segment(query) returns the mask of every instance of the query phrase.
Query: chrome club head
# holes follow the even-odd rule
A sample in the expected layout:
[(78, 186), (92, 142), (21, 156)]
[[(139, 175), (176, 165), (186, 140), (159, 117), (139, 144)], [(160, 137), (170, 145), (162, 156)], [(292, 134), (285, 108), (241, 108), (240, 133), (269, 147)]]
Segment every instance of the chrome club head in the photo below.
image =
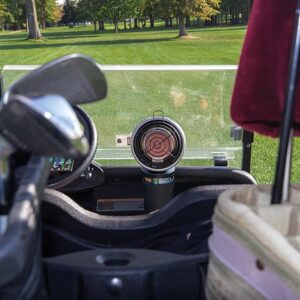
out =
[(3, 106), (0, 112), (0, 133), (14, 148), (22, 150), (32, 154), (36, 154), (46, 156), (60, 156), (77, 157), (86, 154), (89, 148), (88, 142), (84, 135), (83, 130), (71, 105), (62, 97), (58, 95), (49, 95), (32, 99), (19, 95), (15, 95), (7, 104)]
[(14, 97), (14, 95), (22, 95), (31, 98), (38, 97), (50, 94), (55, 94), (63, 96), (66, 100), (72, 104), (81, 104), (103, 99), (107, 93), (107, 85), (105, 77), (98, 64), (88, 56), (77, 54), (72, 54), (57, 59), (33, 71), (15, 83), (8, 89), (4, 95), (3, 100), (4, 103), (8, 103), (10, 99)]

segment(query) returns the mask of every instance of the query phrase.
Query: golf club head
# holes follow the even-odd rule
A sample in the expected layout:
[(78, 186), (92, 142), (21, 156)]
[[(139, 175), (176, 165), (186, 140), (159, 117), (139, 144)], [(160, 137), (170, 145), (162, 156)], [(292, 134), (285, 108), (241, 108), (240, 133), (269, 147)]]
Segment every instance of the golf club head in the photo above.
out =
[(33, 99), (28, 98), (22, 95), (15, 95), (6, 105), (2, 106), (0, 113), (0, 133), (8, 142), (12, 144), (14, 148), (25, 151), (29, 153), (46, 156), (79, 157), (87, 153), (89, 148), (88, 142), (84, 135), (83, 130), (71, 105), (62, 97), (58, 95), (52, 95), (44, 96)]
[(70, 104), (80, 104), (87, 103), (103, 99), (107, 93), (107, 85), (105, 77), (98, 64), (88, 56), (77, 54), (72, 54), (57, 59), (33, 71), (12, 85), (6, 92), (3, 99), (4, 104), (9, 102), (10, 98), (14, 97), (14, 95), (22, 95), (31, 98), (38, 97), (50, 94), (55, 94), (63, 96)]

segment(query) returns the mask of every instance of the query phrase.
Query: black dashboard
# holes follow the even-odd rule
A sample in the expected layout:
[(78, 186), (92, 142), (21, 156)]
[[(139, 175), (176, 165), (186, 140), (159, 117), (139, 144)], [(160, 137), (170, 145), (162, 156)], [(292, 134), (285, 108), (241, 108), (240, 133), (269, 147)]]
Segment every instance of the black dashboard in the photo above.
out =
[[(137, 125), (133, 132), (131, 146), (133, 154), (140, 166), (130, 167), (104, 167), (93, 160), (97, 145), (97, 132), (89, 115), (80, 108), (76, 107), (76, 112), (90, 144), (90, 151), (82, 160), (75, 160), (60, 158), (51, 158), (51, 170), (48, 182), (48, 187), (60, 190), (86, 209), (93, 212), (115, 215), (130, 214), (141, 214), (156, 210), (165, 205), (170, 199), (187, 190), (199, 186), (237, 184), (252, 184), (256, 182), (252, 176), (241, 170), (224, 167), (174, 167), (180, 160), (184, 150), (185, 140), (183, 131), (177, 123), (165, 117), (148, 118)], [(157, 203), (153, 199), (165, 199)], [(146, 204), (151, 203), (150, 207)]]

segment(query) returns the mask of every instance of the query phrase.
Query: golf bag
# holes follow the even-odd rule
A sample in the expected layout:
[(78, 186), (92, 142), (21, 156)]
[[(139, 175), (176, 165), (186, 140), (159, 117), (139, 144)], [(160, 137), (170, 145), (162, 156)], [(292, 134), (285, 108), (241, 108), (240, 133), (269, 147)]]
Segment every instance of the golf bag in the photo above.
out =
[[(208, 299), (268, 299), (289, 300), (300, 299), (300, 187), (290, 187), (290, 171), (293, 134), (299, 135), (298, 117), (300, 113), (297, 89), (300, 39), (299, 20), (300, 0), (297, 4), (293, 44), (287, 43), (286, 37), (292, 37), (291, 17), (296, 5), (296, 1), (261, 1), (257, 0), (254, 4), (251, 20), (241, 59), (241, 67), (238, 73), (231, 109), (234, 121), (249, 129), (254, 130), (266, 135), (277, 136), (280, 130), (280, 141), (274, 186), (256, 186), (238, 189), (226, 192), (219, 197), (213, 217), (214, 226), (212, 235), (209, 240), (210, 254), (206, 292)], [(249, 62), (252, 58), (248, 55), (255, 53), (255, 46), (250, 45), (250, 37), (253, 39), (258, 32), (262, 35), (256, 44), (258, 51), (258, 61), (261, 57), (263, 35), (267, 39), (265, 52), (272, 51), (271, 57), (264, 57), (267, 61), (261, 65), (251, 66)], [(257, 19), (258, 16), (271, 18), (273, 22), (280, 11), (282, 24), (279, 32), (269, 28), (267, 37), (261, 29), (262, 19)], [(282, 58), (272, 61), (277, 54), (279, 58), (290, 53), (279, 51), (285, 47), (291, 50), (290, 62), (288, 67), (288, 58)], [(288, 82), (286, 96), (282, 93), (284, 80)], [(266, 75), (273, 68), (274, 72), (269, 74), (270, 79), (262, 80), (262, 74)], [(248, 102), (250, 107), (248, 116), (242, 107)], [(271, 6), (272, 2), (274, 7), (273, 14), (265, 6)], [(251, 80), (246, 80), (247, 69)], [(272, 48), (272, 38), (274, 42)]]
[(245, 188), (227, 191), (220, 196), (214, 214), (214, 229), (209, 241), (210, 253), (210, 259), (206, 291), (208, 299), (259, 299), (287, 300), (300, 299), (300, 196), (300, 190), (295, 187), (291, 189), (290, 202), (279, 206), (270, 204), (271, 186), (254, 186)]

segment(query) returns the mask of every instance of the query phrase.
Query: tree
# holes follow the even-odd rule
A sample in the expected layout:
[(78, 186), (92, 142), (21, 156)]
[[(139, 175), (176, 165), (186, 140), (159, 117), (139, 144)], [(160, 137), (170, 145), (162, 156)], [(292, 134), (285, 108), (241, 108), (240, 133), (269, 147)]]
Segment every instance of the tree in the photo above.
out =
[(159, 5), (162, 13), (169, 16), (174, 15), (178, 18), (179, 36), (180, 37), (188, 35), (186, 31), (185, 20), (186, 16), (193, 16), (198, 17), (203, 20), (208, 20), (214, 15), (218, 13), (218, 9), (221, 1), (219, 0), (160, 0)]
[(53, 11), (51, 17), (50, 15), (49, 21), (52, 22), (57, 23), (61, 21), (64, 14), (63, 7), (60, 5), (55, 5), (55, 7)]
[(159, 0), (157, 10), (158, 8), (158, 12), (161, 17), (165, 22), (165, 27), (172, 27), (172, 24), (169, 23), (172, 22), (172, 18), (173, 18), (175, 14), (176, 17), (176, 13), (172, 4), (170, 1), (173, 1), (174, 3), (174, 0), (166, 1), (168, 0)]
[(36, 0), (36, 6), (38, 18), (39, 23), (40, 21), (41, 27), (45, 30), (46, 28), (46, 23), (55, 23), (61, 20), (63, 13), (62, 7), (57, 4), (55, 0)]
[(23, 23), (26, 23), (25, 3), (25, 1), (23, 0), (3, 0), (2, 2), (5, 4), (9, 12), (12, 17), (10, 21), (8, 20), (9, 21), (7, 25), (13, 25), (13, 29), (16, 30), (18, 30), (23, 27)]
[(65, 0), (65, 2), (63, 8), (64, 14), (62, 19), (65, 24), (67, 24), (74, 23), (76, 20), (77, 14), (78, 16), (78, 11), (77, 7), (76, 0)]
[(84, 21), (89, 20), (93, 22), (94, 26), (94, 31), (98, 30), (96, 29), (97, 22), (99, 22), (99, 27), (103, 26), (102, 27), (103, 30), (104, 28), (104, 21), (103, 21), (105, 17), (105, 4), (104, 0), (80, 0), (77, 5), (78, 14), (78, 18)]
[(144, 13), (144, 12), (146, 8), (146, 0), (132, 0), (128, 2), (129, 6), (129, 10), (131, 14), (126, 17), (134, 18), (134, 23), (135, 21), (134, 28), (138, 28), (138, 26), (136, 26), (138, 21), (141, 20), (143, 21), (143, 27), (146, 26), (146, 19)]
[(144, 10), (144, 14), (146, 18), (148, 16), (150, 20), (150, 28), (154, 28), (154, 22), (155, 18), (159, 15), (158, 8), (159, 4), (159, 0), (146, 0)]
[(118, 33), (118, 23), (122, 20), (126, 18), (127, 15), (128, 17), (127, 10), (127, 0), (123, 1), (117, 0), (107, 0), (106, 3), (106, 8), (105, 12), (108, 19), (113, 23), (115, 30), (116, 33)]
[(115, 32), (118, 33), (118, 23), (123, 20), (127, 18), (137, 17), (140, 13), (141, 9), (140, 9), (144, 2), (144, 0), (121, 0), (123, 1), (117, 0), (106, 0), (105, 3), (105, 13), (106, 17), (111, 20), (115, 28)]
[(243, 23), (243, 24), (247, 23), (250, 12), (251, 5), (252, 1), (250, 0), (223, 0), (220, 7), (221, 12), (222, 16), (225, 16), (225, 21), (227, 25), (228, 23), (232, 25), (239, 24)]
[(9, 11), (7, 5), (6, 7), (6, 3), (2, 0), (0, 0), (0, 30), (4, 30), (5, 29), (5, 25), (10, 24), (13, 22), (13, 17)]
[(37, 13), (36, 11), (35, 0), (25, 0), (26, 9), (26, 13), (28, 26), (28, 31), (29, 33), (28, 38), (37, 40), (43, 38), (38, 25)]

